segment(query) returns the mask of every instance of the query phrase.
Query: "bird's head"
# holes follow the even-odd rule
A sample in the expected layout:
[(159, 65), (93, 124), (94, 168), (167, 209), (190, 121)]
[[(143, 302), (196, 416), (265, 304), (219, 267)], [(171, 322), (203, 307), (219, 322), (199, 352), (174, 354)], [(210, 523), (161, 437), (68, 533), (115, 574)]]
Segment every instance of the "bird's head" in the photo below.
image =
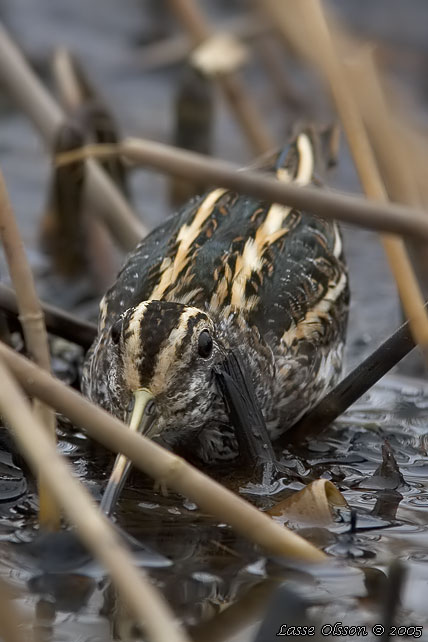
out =
[[(115, 415), (129, 422), (131, 428), (172, 447), (178, 442), (186, 442), (217, 412), (224, 414), (222, 400), (215, 382), (214, 369), (225, 359), (226, 349), (219, 339), (214, 322), (208, 314), (196, 308), (177, 303), (152, 300), (143, 302), (123, 313), (108, 331), (107, 341), (108, 365), (106, 387), (110, 408)], [(125, 472), (130, 466), (124, 456), (118, 456), (104, 502), (114, 501), (124, 482)]]

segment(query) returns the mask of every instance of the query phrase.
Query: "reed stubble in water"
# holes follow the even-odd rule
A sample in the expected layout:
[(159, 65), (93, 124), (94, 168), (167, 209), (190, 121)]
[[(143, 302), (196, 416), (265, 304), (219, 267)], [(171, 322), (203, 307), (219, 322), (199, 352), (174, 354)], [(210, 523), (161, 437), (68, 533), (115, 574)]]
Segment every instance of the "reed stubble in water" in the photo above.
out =
[[(256, 105), (238, 75), (233, 71), (215, 75), (216, 80), (220, 86), (246, 138), (252, 146), (255, 152), (259, 154), (270, 150), (275, 146), (274, 141), (265, 125)], [(180, 21), (196, 47), (208, 39), (213, 35), (213, 31), (201, 9), (194, 0), (169, 0), (169, 5)]]
[[(53, 143), (58, 128), (66, 119), (65, 115), (41, 83), (32, 70), (19, 49), (4, 28), (0, 25), (0, 78), (5, 88), (12, 96), (28, 116), (49, 146)], [(88, 174), (88, 200), (91, 207), (97, 214), (102, 217), (116, 242), (126, 251), (133, 249), (139, 240), (144, 237), (147, 231), (145, 227), (129, 206), (129, 204), (99, 165), (95, 162), (89, 161), (86, 165), (86, 170)]]

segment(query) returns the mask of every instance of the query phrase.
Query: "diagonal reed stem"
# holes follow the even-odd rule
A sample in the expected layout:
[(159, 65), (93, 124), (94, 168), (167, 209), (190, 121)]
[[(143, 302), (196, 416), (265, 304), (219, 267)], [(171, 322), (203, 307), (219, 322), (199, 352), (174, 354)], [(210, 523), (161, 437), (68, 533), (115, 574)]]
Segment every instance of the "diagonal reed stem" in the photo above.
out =
[[(291, 11), (304, 27), (306, 48), (300, 44), (305, 50), (306, 55), (325, 77), (330, 87), (331, 93), (345, 130), (351, 152), (363, 189), (369, 198), (381, 202), (388, 201), (387, 193), (358, 106), (354, 99), (353, 92), (367, 91), (367, 87), (353, 87), (336, 48), (336, 44), (319, 0), (300, 0), (299, 4), (288, 0), (284, 3), (277, 0), (269, 0), (268, 5), (286, 38), (293, 40), (295, 36), (290, 34), (290, 26), (288, 22), (288, 16)], [(424, 309), (424, 301), (402, 239), (392, 235), (383, 235), (382, 241), (392, 273), (395, 279), (400, 298), (416, 342), (424, 349), (428, 349), (428, 318)]]
[(272, 554), (313, 562), (321, 562), (327, 558), (322, 552), (294, 532), (277, 524), (262, 512), (183, 460), (152, 441), (129, 430), (127, 426), (71, 389), (0, 342), (0, 354), (26, 392), (42, 399), (64, 414), (74, 423), (83, 429), (93, 438), (115, 452), (120, 452), (130, 459), (135, 466), (154, 479), (195, 502), (202, 510), (229, 524), (239, 533)]
[[(26, 257), (25, 250), (8, 196), (3, 176), (0, 171), (0, 234), (7, 260), (10, 274), (17, 296), (17, 303), (27, 349), (35, 362), (48, 371), (50, 370), (50, 359), (48, 341), (43, 312), (40, 305), (36, 292), (32, 273)], [(58, 530), (60, 523), (60, 513), (51, 495), (49, 488), (44, 484), (43, 479), (39, 477), (38, 481), (39, 491), (39, 519), (41, 527), (51, 530)], [(54, 411), (38, 400), (34, 400), (34, 412), (38, 419), (47, 429), (51, 442), (55, 443), (56, 437), (56, 421)]]
[(131, 557), (109, 522), (96, 508), (88, 492), (73, 476), (69, 467), (57, 452), (39, 419), (31, 412), (31, 408), (1, 358), (0, 363), (0, 408), (2, 414), (12, 428), (12, 433), (19, 447), (36, 475), (43, 478), (56, 500), (62, 507), (66, 516), (76, 528), (79, 536), (90, 551), (108, 570), (121, 598), (152, 642), (188, 642), (188, 638), (175, 621), (174, 616), (161, 594), (150, 584), (143, 571), (136, 568)]
[(265, 200), (307, 210), (329, 219), (335, 219), (371, 229), (402, 234), (420, 240), (428, 240), (428, 217), (424, 211), (396, 204), (371, 201), (357, 196), (319, 188), (298, 186), (292, 183), (287, 184), (259, 171), (245, 170), (232, 163), (206, 157), (197, 153), (178, 149), (158, 142), (134, 138), (128, 138), (118, 145), (93, 145), (59, 155), (56, 162), (61, 165), (73, 162), (82, 157), (105, 158), (109, 156), (121, 154), (136, 164), (200, 182), (224, 187)]

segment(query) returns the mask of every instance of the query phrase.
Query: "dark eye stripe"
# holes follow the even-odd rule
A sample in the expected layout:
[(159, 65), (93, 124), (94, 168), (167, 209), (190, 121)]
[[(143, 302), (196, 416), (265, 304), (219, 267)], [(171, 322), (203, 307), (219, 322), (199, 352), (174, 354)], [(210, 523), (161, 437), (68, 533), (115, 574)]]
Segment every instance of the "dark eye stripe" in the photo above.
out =
[(164, 345), (168, 341), (171, 331), (178, 325), (184, 307), (176, 303), (169, 305), (164, 302), (155, 301), (151, 301), (148, 305), (140, 321), (140, 341), (141, 353), (143, 357), (139, 367), (141, 382), (149, 382), (153, 375), (158, 358), (159, 353)]
[(206, 319), (206, 317), (202, 312), (188, 318), (187, 323), (185, 335), (180, 343), (177, 347), (176, 354), (176, 359), (181, 360), (186, 349), (190, 342), (192, 338), (195, 326), (202, 320)]

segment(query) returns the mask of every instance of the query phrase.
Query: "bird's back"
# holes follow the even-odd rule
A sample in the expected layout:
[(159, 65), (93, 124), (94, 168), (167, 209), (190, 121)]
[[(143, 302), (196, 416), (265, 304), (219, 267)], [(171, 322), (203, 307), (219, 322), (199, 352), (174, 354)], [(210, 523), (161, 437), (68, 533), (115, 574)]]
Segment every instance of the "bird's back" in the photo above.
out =
[[(99, 336), (87, 357), (82, 384), (84, 392), (104, 406), (109, 407), (106, 383), (97, 379), (100, 361), (108, 347), (112, 326), (124, 312), (150, 300), (179, 303), (205, 310), (217, 325), (223, 345), (243, 347), (253, 379), (254, 388), (271, 437), (275, 438), (289, 427), (335, 383), (340, 373), (347, 320), (348, 282), (340, 232), (336, 223), (290, 207), (270, 203), (221, 188), (216, 188), (193, 200), (145, 238), (129, 256), (117, 279), (100, 304)], [(279, 180), (301, 184), (317, 183), (317, 140), (309, 130), (298, 135), (286, 150), (272, 157), (261, 167), (262, 171), (274, 172)], [(224, 427), (214, 433), (223, 446), (216, 450), (210, 441), (210, 431), (201, 432), (201, 458), (208, 461), (237, 454), (232, 447), (224, 447), (223, 441), (231, 436)]]
[[(114, 285), (107, 293), (100, 306), (100, 329), (109, 327), (127, 309), (144, 300), (164, 300), (184, 303), (210, 311), (213, 315), (223, 316), (230, 312), (239, 313), (250, 326), (256, 326), (272, 345), (281, 341), (285, 347), (304, 337), (323, 335), (326, 342), (330, 331), (339, 332), (332, 326), (328, 311), (334, 306), (346, 309), (348, 295), (346, 270), (343, 257), (341, 235), (335, 223), (289, 207), (269, 203), (222, 188), (217, 188), (192, 201), (145, 238), (129, 256)], [(316, 145), (311, 133), (303, 132), (282, 152), (271, 158), (263, 169), (276, 173), (278, 179), (303, 185), (313, 182), (317, 163)]]

